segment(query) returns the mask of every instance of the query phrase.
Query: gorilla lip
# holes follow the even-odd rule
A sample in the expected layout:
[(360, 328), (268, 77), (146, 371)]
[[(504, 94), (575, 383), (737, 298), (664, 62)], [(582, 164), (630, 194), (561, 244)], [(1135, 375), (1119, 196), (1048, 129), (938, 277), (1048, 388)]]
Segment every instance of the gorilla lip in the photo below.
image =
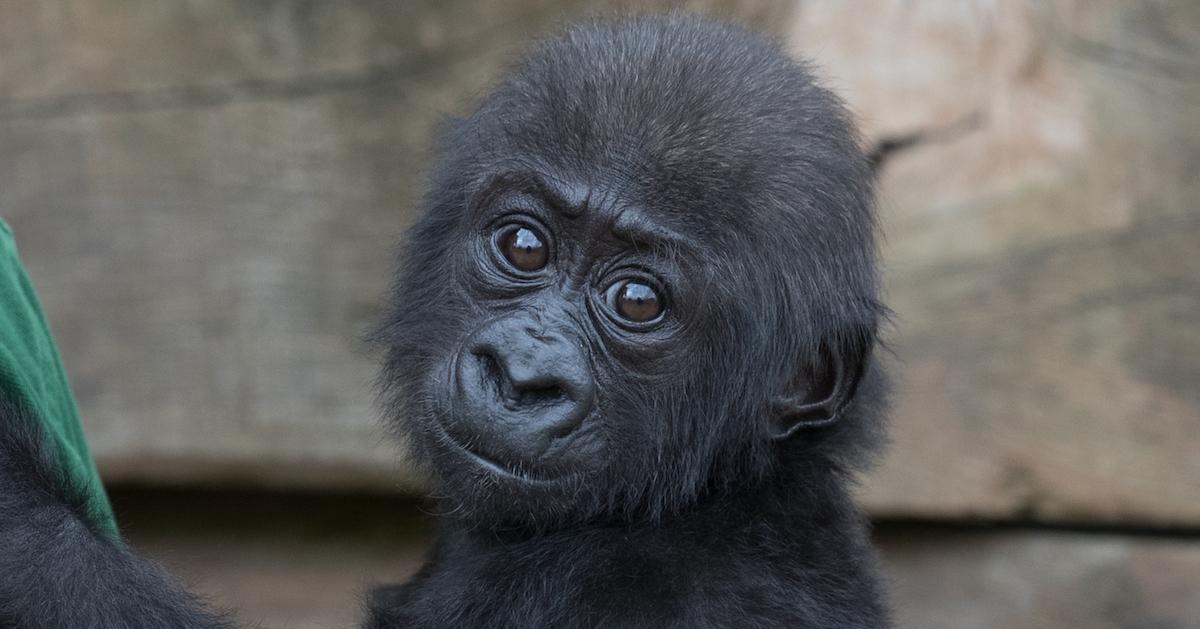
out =
[(525, 473), (510, 469), (462, 444), (443, 430), (446, 440), (450, 444), (478, 466), (498, 476), (527, 484), (550, 485), (561, 481), (561, 478), (545, 479), (531, 476)]
[(549, 486), (561, 483), (576, 474), (568, 474), (552, 478), (544, 478), (533, 476), (526, 472), (511, 469), (472, 449), (458, 440), (443, 426), (438, 422), (440, 440), (478, 467), (483, 469), (499, 477), (521, 483), (531, 485)]

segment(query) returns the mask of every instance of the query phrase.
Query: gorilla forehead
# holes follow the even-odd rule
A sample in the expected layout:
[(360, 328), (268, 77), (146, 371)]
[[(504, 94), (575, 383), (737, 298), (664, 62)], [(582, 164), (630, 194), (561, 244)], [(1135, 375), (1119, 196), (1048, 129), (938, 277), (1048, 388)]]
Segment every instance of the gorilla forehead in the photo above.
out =
[(617, 23), (600, 22), (580, 26), (535, 45), (515, 69), (456, 130), (452, 152), (465, 160), (453, 171), (479, 182), (505, 169), (524, 169), (560, 178), (593, 194), (646, 208), (658, 222), (696, 239), (696, 245), (773, 240), (764, 250), (781, 254), (775, 263), (793, 265), (803, 260), (795, 253), (821, 240), (845, 240), (851, 244), (817, 252), (833, 258), (855, 254), (858, 242), (870, 242), (870, 195), (868, 170), (851, 123), (839, 100), (814, 82), (808, 68), (790, 58), (781, 47), (743, 29), (686, 16), (658, 16)]
[(519, 66), (464, 123), (457, 140), (474, 146), (466, 152), (478, 175), (519, 163), (539, 172), (553, 172), (584, 185), (612, 188), (633, 202), (654, 207), (656, 215), (702, 228), (715, 222), (771, 232), (783, 221), (815, 219), (801, 215), (805, 206), (828, 205), (821, 196), (861, 197), (850, 189), (865, 173), (851, 125), (836, 98), (815, 84), (806, 68), (787, 57), (779, 47), (744, 30), (681, 15), (645, 17), (624, 23), (599, 22), (578, 27), (535, 46)]
[(440, 244), (431, 249), (410, 249), (409, 271), (430, 271), (454, 249), (437, 235), (471, 226), (464, 218), (477, 194), (503, 173), (533, 174), (611, 203), (640, 208), (651, 221), (691, 239), (692, 250), (706, 255), (690, 275), (747, 277), (753, 282), (704, 282), (719, 287), (752, 287), (778, 306), (760, 309), (774, 329), (800, 327), (815, 342), (849, 319), (874, 321), (876, 286), (872, 177), (851, 120), (838, 98), (815, 82), (807, 66), (790, 58), (780, 46), (740, 28), (680, 14), (584, 24), (536, 44), (469, 116), (446, 121), (426, 197), (426, 211), (414, 232), (415, 242)]

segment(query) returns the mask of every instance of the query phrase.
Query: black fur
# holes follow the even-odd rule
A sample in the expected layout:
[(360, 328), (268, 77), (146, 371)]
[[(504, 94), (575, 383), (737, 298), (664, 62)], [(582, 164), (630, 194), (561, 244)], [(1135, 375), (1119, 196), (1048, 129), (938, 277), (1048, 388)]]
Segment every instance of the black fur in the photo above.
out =
[(10, 400), (0, 398), (0, 629), (156, 628), (232, 628), (223, 616), (205, 610), (199, 602), (159, 566), (139, 557), (119, 541), (107, 538), (95, 524), (81, 490), (56, 468), (51, 443), (45, 439), (35, 419), (27, 411)]
[[(739, 28), (680, 15), (590, 24), (543, 42), (468, 118), (448, 121), (422, 219), (412, 231), (387, 322), (379, 336), (387, 351), (381, 380), (388, 414), (435, 475), (443, 525), (438, 544), (423, 571), (408, 584), (377, 590), (370, 627), (468, 627), (727, 626), (863, 628), (888, 625), (865, 523), (849, 499), (852, 481), (882, 438), (883, 379), (870, 356), (883, 310), (877, 301), (871, 174), (843, 105), (774, 44)], [(532, 329), (559, 331), (587, 347), (598, 388), (595, 411), (566, 441), (569, 452), (544, 460), (500, 460), (512, 473), (498, 473), (463, 451), (489, 448), (444, 431), (452, 405), (444, 402), (465, 337), (496, 318), (517, 318)], [(596, 309), (597, 269), (614, 260), (650, 268), (669, 288), (667, 320), (650, 332), (615, 333)], [(565, 259), (542, 281), (496, 277), (485, 239), (497, 216), (516, 211), (533, 213)], [(846, 392), (845, 406), (811, 424), (777, 409), (782, 395), (817, 392), (830, 377)], [(609, 242), (604, 228), (629, 206), (645, 212), (649, 226), (685, 236), (664, 246)], [(797, 423), (787, 439), (767, 438), (778, 421)]]
[[(871, 170), (842, 104), (776, 45), (737, 27), (675, 15), (587, 24), (536, 45), (523, 63), (468, 117), (447, 122), (421, 221), (412, 229), (388, 314), (376, 337), (386, 353), (381, 378), (386, 415), (434, 475), (442, 530), (427, 563), (411, 581), (371, 592), (366, 627), (777, 627), (873, 629), (889, 625), (865, 520), (851, 502), (850, 488), (881, 442), (885, 382), (871, 355), (884, 309), (877, 301)], [(226, 620), (204, 609), (159, 569), (90, 529), (78, 495), (53, 469), (36, 425), (18, 408), (0, 405), (0, 625), (19, 627), (223, 627)], [(537, 226), (550, 251), (548, 263), (519, 273), (497, 256), (496, 237), (514, 220)], [(630, 278), (655, 287), (666, 311), (643, 325), (614, 317), (613, 287)]]

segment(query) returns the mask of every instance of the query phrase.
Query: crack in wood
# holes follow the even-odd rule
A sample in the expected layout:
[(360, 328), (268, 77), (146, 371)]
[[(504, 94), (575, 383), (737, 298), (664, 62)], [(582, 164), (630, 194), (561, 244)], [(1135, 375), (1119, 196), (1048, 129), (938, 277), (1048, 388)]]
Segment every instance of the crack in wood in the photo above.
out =
[(867, 157), (873, 174), (878, 177), (886, 163), (899, 154), (921, 145), (928, 144), (942, 143), (954, 140), (978, 130), (985, 124), (985, 116), (981, 110), (976, 109), (945, 125), (920, 128), (912, 131), (881, 137), (868, 152)]

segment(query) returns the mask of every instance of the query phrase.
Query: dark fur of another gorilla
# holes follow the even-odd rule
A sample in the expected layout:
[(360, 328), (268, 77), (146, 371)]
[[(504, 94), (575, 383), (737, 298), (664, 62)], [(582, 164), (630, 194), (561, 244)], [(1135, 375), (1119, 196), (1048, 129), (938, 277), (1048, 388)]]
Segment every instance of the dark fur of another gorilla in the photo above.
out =
[[(851, 502), (851, 487), (882, 441), (885, 380), (872, 355), (884, 310), (877, 300), (872, 175), (844, 106), (776, 45), (738, 27), (677, 15), (587, 24), (540, 43), (470, 116), (447, 121), (420, 222), (411, 230), (388, 313), (376, 337), (385, 354), (381, 380), (387, 417), (433, 474), (440, 534), (424, 568), (409, 582), (372, 591), (367, 627), (781, 627), (861, 629), (889, 626), (866, 521)], [(222, 627), (156, 567), (91, 532), (72, 492), (56, 480), (19, 412), (8, 407), (0, 442), (0, 625), (28, 627), (137, 626)]]

